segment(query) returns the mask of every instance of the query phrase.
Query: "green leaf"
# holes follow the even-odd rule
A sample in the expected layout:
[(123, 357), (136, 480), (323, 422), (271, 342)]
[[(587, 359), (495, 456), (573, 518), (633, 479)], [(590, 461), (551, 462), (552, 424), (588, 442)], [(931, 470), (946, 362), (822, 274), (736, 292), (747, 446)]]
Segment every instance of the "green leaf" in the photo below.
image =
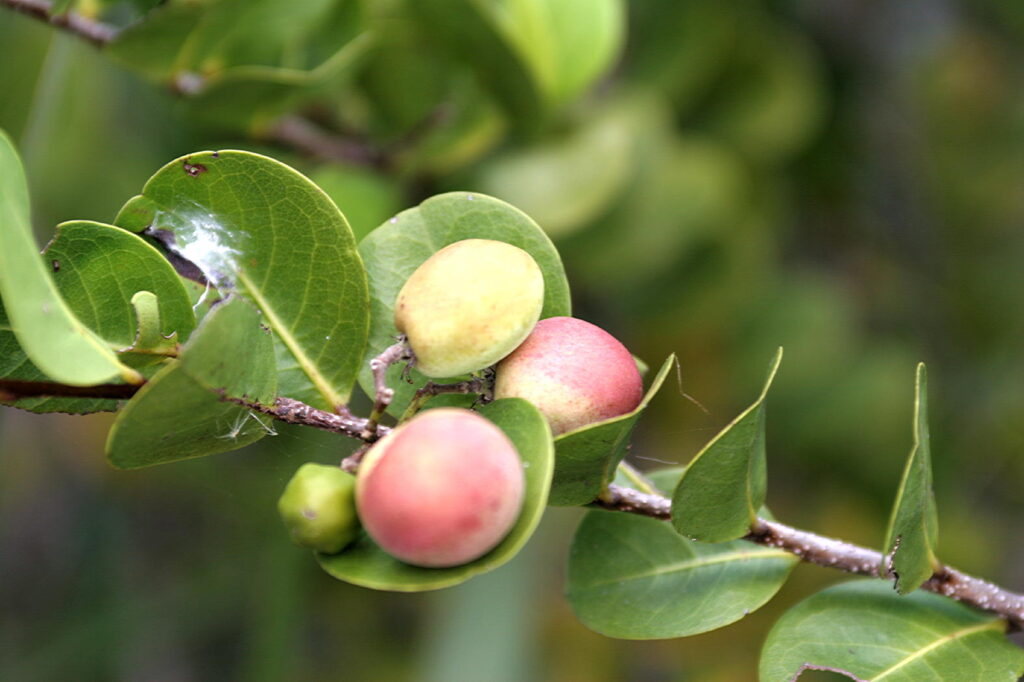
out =
[[(392, 218), (365, 237), (358, 247), (366, 265), (371, 291), (371, 324), (369, 345), (359, 380), (368, 395), (373, 395), (373, 378), (369, 368), (369, 360), (394, 343), (398, 333), (394, 324), (394, 304), (400, 289), (411, 274), (435, 252), (453, 242), (473, 238), (500, 240), (522, 248), (534, 258), (543, 273), (545, 289), (545, 299), (541, 317), (570, 316), (571, 312), (568, 285), (559, 255), (549, 238), (527, 215), (506, 203), (485, 195), (460, 192), (452, 192), (430, 198), (417, 207), (407, 210)], [(426, 382), (426, 378), (412, 370), (413, 384), (401, 380), (402, 366), (392, 366), (388, 373), (389, 384), (397, 392), (389, 410), (398, 416), (403, 412), (415, 390)], [(453, 286), (470, 286), (471, 283), (452, 282)]]
[(480, 408), (479, 412), (503, 429), (515, 445), (523, 462), (526, 486), (523, 508), (517, 522), (506, 538), (491, 552), (468, 564), (449, 568), (422, 568), (402, 563), (383, 552), (364, 534), (349, 548), (336, 555), (316, 555), (320, 565), (327, 573), (343, 581), (374, 589), (409, 592), (438, 589), (459, 584), (474, 576), (494, 569), (510, 560), (525, 544), (535, 529), (543, 513), (548, 495), (553, 463), (553, 452), (550, 430), (544, 417), (529, 403), (523, 399), (510, 398), (496, 401)]
[(569, 506), (586, 504), (592, 501), (599, 495), (605, 484), (614, 478), (616, 468), (624, 456), (634, 427), (650, 401), (660, 389), (676, 360), (675, 355), (670, 355), (664, 362), (638, 407), (631, 412), (611, 419), (599, 422), (562, 434), (555, 439), (555, 470), (548, 504), (559, 506)]
[[(34, 365), (28, 359), (12, 331), (1, 301), (0, 303), (0, 377), (6, 379), (33, 382), (47, 382), (52, 381)], [(39, 413), (60, 412), (71, 414), (84, 414), (102, 411), (112, 411), (117, 409), (118, 401), (112, 400), (46, 397), (20, 399), (7, 402), (0, 401), (0, 405), (4, 405)]]
[(708, 542), (718, 542), (736, 539), (747, 533), (765, 499), (766, 487), (765, 425), (764, 402), (783, 356), (781, 347), (771, 362), (764, 387), (758, 399), (709, 442), (688, 466), (672, 497), (672, 522), (677, 531), (690, 538)]
[[(58, 290), (72, 313), (87, 327), (114, 349), (124, 349), (119, 358), (146, 376), (154, 374), (162, 359), (159, 355), (172, 352), (177, 343), (186, 339), (196, 325), (188, 294), (176, 272), (156, 250), (136, 235), (111, 226), (85, 221), (74, 221), (58, 225), (57, 234), (44, 251), (44, 262), (48, 263)], [(37, 382), (49, 381), (48, 377), (30, 362), (11, 331), (5, 313), (0, 309), (0, 377)], [(8, 404), (35, 412), (84, 413), (117, 409), (118, 401), (72, 398), (28, 398)], [(147, 347), (136, 338), (141, 324), (135, 297), (145, 293), (151, 298), (150, 314), (156, 317), (156, 326), (149, 330), (154, 346)]]
[(346, 217), (357, 239), (361, 239), (383, 222), (399, 211), (404, 204), (401, 187), (398, 181), (385, 174), (363, 167), (353, 165), (331, 164), (322, 166), (309, 175), (311, 180), (324, 190), (338, 206), (344, 206)]
[(624, 34), (624, 11), (620, 0), (506, 0), (502, 2), (483, 2), (479, 0), (423, 0), (412, 7), (438, 37), (440, 43), (468, 65), (509, 112), (511, 121), (520, 126), (536, 125), (546, 111), (578, 95), (592, 84), (609, 66), (618, 53)]
[[(709, 631), (736, 621), (765, 604), (782, 586), (799, 559), (781, 550), (762, 547), (742, 540), (725, 543), (707, 544), (691, 541), (675, 532), (668, 522), (630, 514), (597, 510), (588, 512), (576, 532), (570, 551), (568, 574), (568, 599), (578, 618), (591, 629), (611, 637), (637, 639), (682, 637)], [(683, 472), (679, 467), (652, 472), (648, 478), (662, 489), (670, 490)]]
[(144, 19), (120, 32), (115, 41), (105, 48), (108, 53), (129, 67), (141, 71), (152, 78), (167, 79), (186, 72), (204, 76), (217, 73), (227, 67), (248, 64), (277, 66), (327, 19), (336, 0), (312, 0), (298, 4), (288, 0), (213, 0), (205, 3), (168, 3), (149, 12)]
[(625, 513), (597, 510), (588, 512), (577, 531), (570, 550), (567, 598), (578, 618), (588, 627), (606, 636), (630, 639), (648, 639), (682, 637), (709, 631), (737, 621), (766, 603), (780, 588), (798, 559), (780, 549), (763, 548), (742, 540), (716, 544), (702, 544), (678, 535), (667, 522)]
[(420, 0), (409, 7), (436, 38), (436, 47), (448, 50), (473, 70), (481, 84), (486, 87), (507, 112), (510, 122), (527, 129), (537, 128), (545, 108), (544, 95), (539, 84), (514, 45), (511, 38), (498, 24), (496, 15), (500, 10), (491, 3), (485, 3), (478, 0)]
[(35, 244), (29, 218), (29, 196), (23, 168), (13, 144), (4, 132), (0, 130), (0, 293), (12, 331), (28, 358), (51, 380), (70, 385), (93, 385), (119, 379), (136, 383), (143, 379), (136, 371), (120, 363), (112, 350), (74, 315), (59, 293)]
[[(902, 595), (915, 590), (930, 577), (939, 563), (935, 555), (938, 532), (938, 518), (932, 482), (930, 443), (927, 416), (927, 378), (925, 364), (919, 363), (916, 373), (914, 420), (914, 443), (907, 461), (891, 515), (884, 544), (884, 554), (891, 554), (891, 568), (896, 580), (896, 589)], [(883, 575), (888, 573), (887, 559), (880, 568)]]
[(519, 207), (534, 218), (548, 234), (556, 238), (564, 236), (584, 227), (607, 211), (624, 191), (632, 175), (634, 159), (634, 144), (629, 118), (617, 107), (601, 113), (566, 135), (529, 147), (514, 149), (482, 167), (478, 180), (480, 189)]
[(364, 353), (368, 327), (368, 295), (366, 277), (350, 228), (334, 203), (309, 180), (288, 166), (261, 155), (239, 151), (200, 152), (175, 160), (156, 173), (145, 186), (143, 194), (129, 201), (117, 217), (116, 225), (161, 240), (169, 250), (195, 264), (222, 294), (238, 293), (260, 308), (265, 323), (273, 330), (278, 363), (278, 389), (281, 394), (329, 410), (347, 402)]
[(833, 586), (804, 600), (784, 615), (772, 629), (762, 649), (759, 678), (761, 682), (788, 682), (795, 679), (801, 670), (812, 666), (845, 673), (852, 678), (866, 682), (881, 680), (888, 682), (1015, 682), (1024, 671), (1024, 651), (1006, 639), (1006, 622), (932, 593), (920, 592), (904, 597), (897, 596), (886, 582), (875, 580), (858, 580)]
[(562, 103), (580, 95), (603, 74), (617, 56), (624, 38), (625, 9), (621, 0), (513, 0), (506, 4), (509, 11), (503, 15), (501, 24), (523, 58), (530, 66), (535, 78), (552, 101)]
[(136, 235), (113, 226), (89, 221), (71, 221), (58, 225), (56, 238), (45, 248), (44, 259), (51, 267), (58, 289), (70, 308), (83, 323), (116, 349), (126, 349), (134, 345), (139, 331), (139, 322), (133, 298), (140, 291), (150, 292), (156, 299), (159, 324), (153, 332), (158, 336), (170, 337), (174, 334), (179, 342), (184, 342), (195, 327), (195, 319), (188, 293), (180, 278), (165, 258), (152, 246)]
[(189, 97), (187, 104), (190, 117), (230, 128), (263, 125), (297, 105), (300, 98), (313, 94), (354, 69), (372, 45), (372, 38), (368, 32), (341, 46), (330, 58), (310, 69), (303, 69), (258, 65), (244, 65), (228, 68), (203, 81), (199, 90)]
[(259, 313), (244, 300), (234, 298), (215, 307), (182, 349), (179, 360), (164, 367), (136, 393), (119, 414), (109, 433), (106, 448), (109, 461), (117, 468), (131, 469), (233, 450), (260, 439), (273, 430), (268, 426), (269, 418), (224, 400), (223, 396), (243, 398), (269, 405), (276, 395), (273, 345), (269, 331), (262, 325)]

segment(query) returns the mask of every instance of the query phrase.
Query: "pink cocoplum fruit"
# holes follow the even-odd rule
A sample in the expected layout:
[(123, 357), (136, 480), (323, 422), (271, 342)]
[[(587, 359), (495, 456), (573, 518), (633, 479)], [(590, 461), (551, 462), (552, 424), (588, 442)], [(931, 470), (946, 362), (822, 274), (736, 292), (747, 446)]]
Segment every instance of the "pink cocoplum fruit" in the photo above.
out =
[(640, 404), (643, 394), (642, 380), (633, 357), (623, 344), (602, 329), (586, 321), (569, 317), (555, 317), (541, 320), (523, 343), (496, 366), (495, 398), (518, 397), (530, 401), (545, 415), (555, 436), (587, 425), (628, 413)]
[(377, 442), (364, 457), (357, 476), (356, 504), (363, 527), (382, 550), (405, 563), (426, 567), (450, 567), (467, 563), (489, 552), (508, 534), (519, 516), (524, 496), (524, 477), (521, 460), (514, 445), (500, 428), (473, 411), (459, 408), (440, 408), (420, 413)]

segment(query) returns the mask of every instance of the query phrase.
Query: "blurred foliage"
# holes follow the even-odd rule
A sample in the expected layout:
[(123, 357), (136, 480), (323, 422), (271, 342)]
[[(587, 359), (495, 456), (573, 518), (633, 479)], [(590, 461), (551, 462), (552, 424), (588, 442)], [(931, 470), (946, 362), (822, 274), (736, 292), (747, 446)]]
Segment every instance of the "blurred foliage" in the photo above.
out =
[[(538, 0), (146, 1), (77, 0), (71, 8), (130, 29), (106, 52), (0, 8), (0, 69), (0, 124), (20, 147), (32, 191), (34, 224), (40, 244), (67, 218), (111, 221), (118, 207), (166, 160), (203, 148), (237, 148), (272, 154), (312, 176), (344, 210), (358, 235), (431, 194), (453, 189), (491, 193), (524, 209), (557, 241), (572, 285), (576, 314), (608, 328), (650, 364), (675, 351), (682, 366), (638, 423), (632, 457), (643, 468), (686, 462), (757, 394), (767, 357), (781, 344), (787, 353), (768, 404), (768, 502), (779, 519), (877, 548), (911, 440), (915, 363), (929, 362), (932, 450), (944, 561), (1011, 586), (1024, 585), (1024, 548), (1019, 541), (1024, 411), (1020, 264), (1024, 256), (1024, 13), (1017, 4), (983, 0), (893, 3), (710, 0), (552, 3)], [(352, 447), (328, 435), (287, 428), (243, 451), (136, 472), (113, 472), (100, 454), (110, 415), (74, 418), (2, 410), (0, 428), (0, 679), (674, 680), (729, 681), (754, 678), (755, 652), (782, 610), (841, 575), (803, 566), (767, 607), (729, 628), (679, 641), (609, 641), (578, 624), (561, 596), (568, 541), (579, 511), (552, 508), (525, 552), (499, 571), (437, 594), (392, 596), (333, 581), (287, 541), (273, 504), (292, 472), (304, 461), (335, 462)], [(280, 116), (302, 115), (344, 143), (345, 154), (310, 154), (279, 133)], [(565, 13), (539, 20), (552, 4)]]

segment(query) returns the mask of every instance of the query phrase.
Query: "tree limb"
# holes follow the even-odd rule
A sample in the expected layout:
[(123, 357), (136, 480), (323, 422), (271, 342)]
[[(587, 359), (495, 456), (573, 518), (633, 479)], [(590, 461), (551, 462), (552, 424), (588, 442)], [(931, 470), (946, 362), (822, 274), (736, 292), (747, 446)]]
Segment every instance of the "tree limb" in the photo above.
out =
[[(782, 549), (809, 563), (871, 577), (892, 578), (891, 574), (881, 575), (880, 570), (884, 557), (880, 552), (798, 529), (774, 521), (758, 518), (744, 539), (754, 543)], [(920, 587), (1006, 618), (1017, 629), (1024, 627), (1024, 595), (1014, 593), (987, 581), (971, 576), (949, 566), (942, 566)], [(627, 512), (664, 520), (671, 518), (671, 500), (659, 494), (650, 494), (612, 484), (604, 496), (593, 504), (610, 510)]]

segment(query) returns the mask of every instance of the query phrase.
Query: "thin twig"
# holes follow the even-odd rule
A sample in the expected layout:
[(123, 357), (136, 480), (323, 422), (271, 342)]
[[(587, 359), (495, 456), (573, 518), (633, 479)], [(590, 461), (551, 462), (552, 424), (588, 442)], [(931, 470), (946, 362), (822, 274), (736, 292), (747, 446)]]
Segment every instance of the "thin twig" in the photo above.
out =
[[(798, 529), (774, 521), (758, 518), (744, 539), (762, 545), (779, 548), (798, 556), (803, 561), (860, 575), (891, 578), (891, 575), (880, 576), (883, 556), (880, 552)], [(1006, 618), (1016, 628), (1024, 627), (1024, 595), (1018, 594), (948, 566), (942, 566), (920, 587)], [(664, 520), (671, 518), (671, 501), (664, 496), (648, 494), (613, 484), (595, 505), (607, 509), (638, 514)]]
[[(367, 426), (367, 419), (357, 417), (343, 409), (339, 414), (316, 408), (297, 400), (278, 396), (273, 405), (266, 405), (245, 399), (224, 396), (223, 400), (240, 405), (287, 423), (311, 427), (360, 439)], [(376, 430), (377, 437), (383, 436), (389, 431), (388, 427), (378, 426)]]
[(268, 129), (265, 135), (269, 140), (283, 144), (299, 151), (315, 159), (376, 167), (385, 166), (385, 156), (381, 149), (369, 144), (353, 139), (341, 136), (322, 128), (308, 119), (298, 116), (284, 116)]
[(373, 374), (375, 390), (374, 405), (365, 427), (360, 436), (362, 440), (369, 442), (378, 439), (378, 423), (394, 396), (394, 390), (387, 386), (386, 376), (388, 368), (392, 365), (412, 358), (412, 352), (408, 345), (403, 335), (396, 343), (388, 347), (369, 362)]
[(24, 398), (47, 397), (90, 398), (101, 399), (113, 399), (118, 400), (131, 398), (140, 387), (136, 385), (124, 384), (110, 384), (87, 386), (72, 386), (55, 382), (35, 381), (24, 381), (9, 379), (0, 379), (0, 401), (7, 402)]
[(31, 17), (59, 28), (77, 36), (89, 42), (98, 47), (102, 47), (113, 41), (119, 31), (116, 27), (89, 19), (75, 12), (70, 12), (54, 15), (52, 11), (53, 4), (45, 0), (0, 0), (0, 4)]
[(464, 395), (479, 394), (481, 403), (487, 403), (493, 401), (493, 373), (488, 373), (464, 381), (448, 384), (441, 384), (429, 381), (422, 387), (416, 391), (408, 406), (399, 421), (404, 421), (416, 414), (431, 397), (447, 394), (460, 394)]

